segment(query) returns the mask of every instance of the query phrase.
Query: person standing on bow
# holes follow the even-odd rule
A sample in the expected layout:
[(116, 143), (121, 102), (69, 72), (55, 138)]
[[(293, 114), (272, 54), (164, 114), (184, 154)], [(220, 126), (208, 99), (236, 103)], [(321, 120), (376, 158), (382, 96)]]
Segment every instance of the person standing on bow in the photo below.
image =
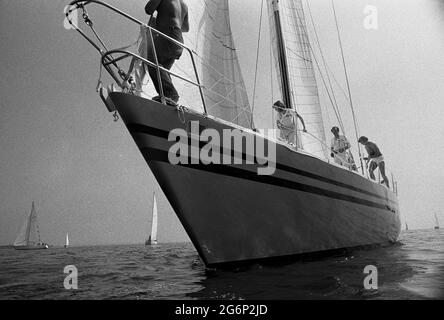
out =
[(352, 157), (349, 151), (350, 151), (351, 146), (347, 139), (344, 135), (339, 134), (340, 131), (338, 127), (334, 126), (331, 131), (334, 136), (331, 141), (331, 155), (334, 159), (334, 162), (338, 164), (346, 167), (350, 169), (356, 170), (356, 166)]
[(368, 156), (369, 157), (364, 158), (368, 163), (370, 179), (375, 180), (374, 170), (378, 167), (380, 172), (382, 179), (384, 180), (380, 182), (383, 183), (389, 188), (389, 183), (388, 179), (385, 174), (385, 162), (383, 156), (378, 147), (375, 143), (369, 141), (367, 137), (361, 136), (358, 141), (360, 143), (365, 146)]
[[(145, 7), (145, 12), (151, 16), (150, 21), (150, 25), (160, 32), (183, 44), (182, 32), (189, 32), (188, 11), (188, 7), (183, 0), (149, 0)], [(153, 32), (153, 38), (156, 52), (159, 65), (168, 70), (171, 69), (175, 61), (181, 57), (184, 48), (154, 31)], [(160, 79), (164, 95), (167, 103), (172, 105), (176, 105), (179, 99), (179, 95), (172, 82), (171, 76), (168, 72), (160, 70)], [(154, 97), (153, 100), (161, 102), (161, 94), (158, 76), (156, 68), (149, 66), (148, 71), (157, 92), (159, 96)], [(154, 49), (148, 48), (148, 60), (155, 63)], [(153, 14), (157, 11), (157, 17), (153, 21)]]

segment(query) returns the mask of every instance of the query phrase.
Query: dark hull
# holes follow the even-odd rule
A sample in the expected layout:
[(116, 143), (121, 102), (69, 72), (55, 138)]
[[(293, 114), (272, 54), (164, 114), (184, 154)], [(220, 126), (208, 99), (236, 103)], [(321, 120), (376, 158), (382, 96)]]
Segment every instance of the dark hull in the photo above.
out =
[(171, 165), (168, 160), (168, 151), (173, 142), (168, 141), (169, 130), (176, 128), (187, 128), (189, 121), (199, 121), (201, 125), (218, 131), (231, 126), (193, 112), (184, 112), (185, 124), (181, 121), (176, 108), (162, 105), (152, 101), (122, 93), (112, 93), (110, 97), (173, 208), (205, 264), (210, 267), (267, 259), (275, 259), (316, 252), (327, 252), (338, 249), (381, 244), (396, 241), (401, 229), (398, 205), (395, 194), (385, 187), (370, 181), (359, 175), (306, 154), (293, 151), (280, 144), (276, 145), (277, 162), (275, 174), (268, 176), (256, 175), (256, 165)]
[(48, 249), (48, 246), (14, 246), (14, 249), (19, 250), (41, 250)]

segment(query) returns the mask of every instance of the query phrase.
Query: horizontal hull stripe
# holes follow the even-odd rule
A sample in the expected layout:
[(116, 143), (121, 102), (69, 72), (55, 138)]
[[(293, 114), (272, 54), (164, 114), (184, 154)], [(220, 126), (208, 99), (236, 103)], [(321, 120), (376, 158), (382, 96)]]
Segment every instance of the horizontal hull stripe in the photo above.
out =
[[(374, 193), (351, 185), (331, 179), (312, 173), (292, 167), (277, 163), (276, 164), (276, 169), (279, 170), (288, 172), (303, 176), (309, 178), (327, 183), (357, 192), (378, 198), (386, 201), (395, 202), (384, 197)], [(169, 133), (168, 131), (163, 130), (139, 124), (128, 124), (127, 127), (131, 133), (142, 133), (158, 137), (164, 139), (168, 139)], [(247, 155), (244, 153), (242, 157), (245, 161)], [(205, 144), (205, 142), (202, 143)]]
[[(250, 171), (235, 167), (215, 164), (206, 165), (202, 164), (179, 164), (176, 166), (186, 167), (186, 168), (209, 172), (257, 182), (300, 191), (305, 192), (354, 203), (366, 206), (386, 210), (390, 209), (384, 204), (371, 201), (316, 187), (288, 180), (267, 175), (259, 175), (255, 172)], [(171, 165), (168, 159), (168, 152), (162, 150), (151, 148), (142, 148), (141, 151), (147, 161), (157, 161), (167, 163)]]

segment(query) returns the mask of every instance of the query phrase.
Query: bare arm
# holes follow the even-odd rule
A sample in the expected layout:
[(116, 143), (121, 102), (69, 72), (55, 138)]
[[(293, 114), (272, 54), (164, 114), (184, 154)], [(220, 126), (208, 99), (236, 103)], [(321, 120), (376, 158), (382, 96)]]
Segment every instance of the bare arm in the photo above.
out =
[(182, 32), (188, 32), (189, 30), (188, 11), (185, 16), (182, 24), (182, 29), (181, 27)]
[(298, 117), (301, 122), (303, 126), (303, 132), (307, 132), (305, 125), (305, 123), (302, 117), (296, 112), (297, 117)]
[(146, 4), (145, 9), (146, 14), (151, 15), (156, 11), (162, 0), (151, 0)]
[(347, 139), (344, 137), (343, 143), (344, 141), (344, 147), (339, 149), (338, 151), (342, 153), (343, 152), (351, 148), (351, 146)]

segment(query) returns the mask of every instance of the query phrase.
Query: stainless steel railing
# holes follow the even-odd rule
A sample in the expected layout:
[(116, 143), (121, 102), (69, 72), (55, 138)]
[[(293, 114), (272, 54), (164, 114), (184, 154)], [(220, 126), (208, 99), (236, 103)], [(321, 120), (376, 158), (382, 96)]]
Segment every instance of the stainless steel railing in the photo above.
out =
[[(143, 23), (137, 19), (131, 16), (117, 8), (102, 1), (92, 0), (75, 0), (70, 3), (70, 9), (66, 11), (66, 17), (71, 26), (83, 36), (101, 55), (101, 63), (116, 82), (123, 90), (128, 89), (125, 84), (132, 81), (132, 74), (133, 62), (127, 72), (118, 66), (117, 62), (128, 58), (137, 59), (143, 63), (156, 69), (160, 94), (162, 103), (166, 103), (160, 74), (161, 71), (166, 72), (172, 76), (187, 82), (197, 87), (201, 97), (204, 113), (207, 114), (207, 110), (203, 91), (203, 87), (200, 81), (196, 66), (195, 59), (196, 52), (184, 44), (166, 35), (152, 27)], [(144, 26), (149, 30), (151, 45), (153, 52), (154, 61), (150, 61), (145, 58), (126, 50), (119, 49), (113, 50), (108, 50), (104, 43), (100, 38), (94, 29), (92, 20), (90, 19), (86, 10), (86, 6), (93, 3), (102, 6), (131, 21), (140, 26)], [(189, 53), (193, 68), (196, 81), (191, 80), (177, 74), (163, 67), (159, 64), (157, 52), (153, 37), (153, 33), (165, 38), (172, 43), (181, 47)], [(92, 30), (97, 39), (100, 44), (98, 44), (93, 40), (80, 28), (71, 21), (70, 16), (75, 10), (82, 10), (82, 16), (85, 22)], [(119, 55), (115, 59), (114, 55)]]

